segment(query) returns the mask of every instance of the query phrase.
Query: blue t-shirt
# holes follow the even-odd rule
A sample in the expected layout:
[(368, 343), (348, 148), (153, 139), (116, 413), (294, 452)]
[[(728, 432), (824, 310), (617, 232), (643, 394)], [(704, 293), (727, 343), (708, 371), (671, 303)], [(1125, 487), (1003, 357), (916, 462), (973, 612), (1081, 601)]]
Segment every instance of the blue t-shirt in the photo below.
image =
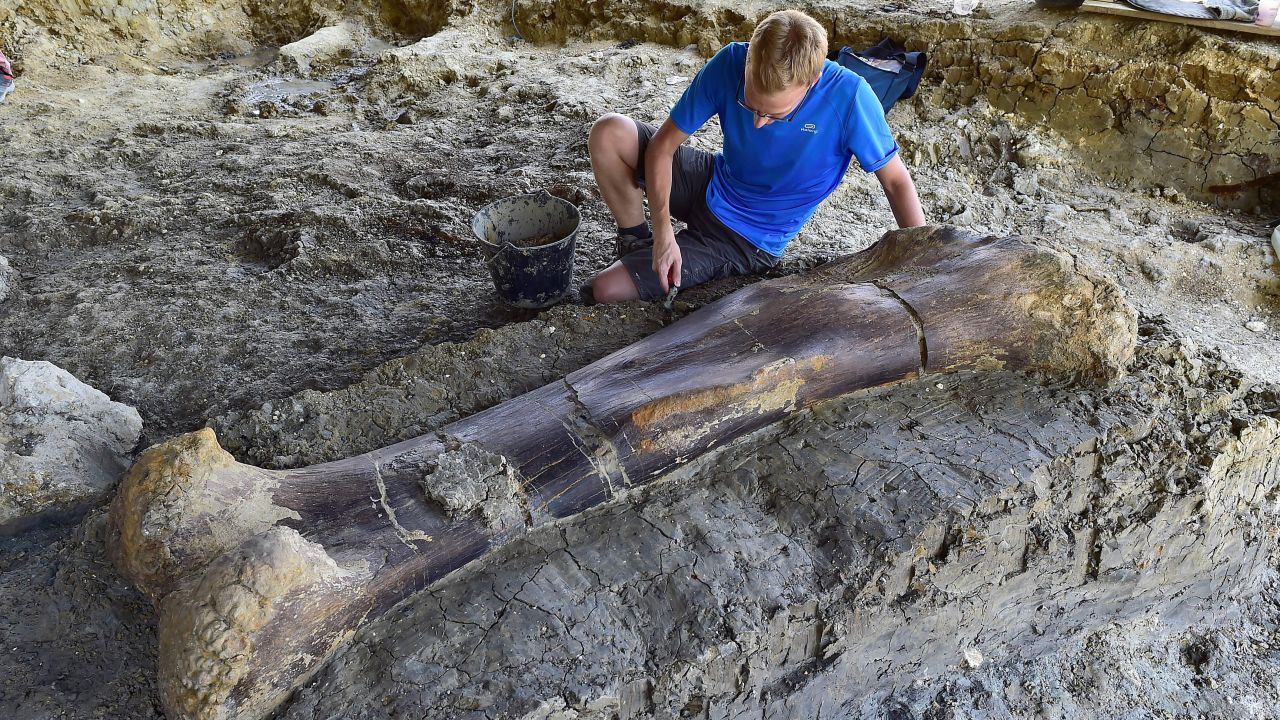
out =
[(882, 105), (863, 78), (827, 59), (820, 77), (791, 122), (774, 122), (755, 129), (753, 114), (737, 104), (738, 94), (745, 68), (748, 43), (738, 42), (724, 46), (699, 72), (669, 114), (675, 126), (690, 136), (715, 115), (719, 116), (724, 137), (723, 152), (715, 156), (714, 173), (707, 190), (707, 206), (722, 223), (771, 255), (779, 256), (824, 199), (838, 186), (853, 157), (866, 172), (875, 172), (891, 160), (899, 149), (885, 120)]

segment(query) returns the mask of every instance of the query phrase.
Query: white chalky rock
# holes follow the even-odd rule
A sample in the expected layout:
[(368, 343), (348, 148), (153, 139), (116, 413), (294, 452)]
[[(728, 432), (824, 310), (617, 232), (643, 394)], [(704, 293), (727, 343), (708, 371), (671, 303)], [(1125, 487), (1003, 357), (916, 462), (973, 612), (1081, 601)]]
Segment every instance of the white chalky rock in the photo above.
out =
[(1254, 320), (1246, 323), (1245, 327), (1249, 330), (1256, 333), (1260, 333), (1266, 331), (1266, 325), (1262, 321)]
[(355, 52), (359, 43), (355, 26), (346, 23), (335, 26), (325, 27), (305, 38), (283, 46), (278, 51), (280, 64), (302, 75), (310, 75), (313, 66), (326, 66), (351, 55)]
[(4, 301), (9, 297), (16, 282), (17, 274), (6, 257), (0, 256), (0, 301)]
[(64, 370), (46, 361), (25, 361), (5, 356), (0, 361), (0, 528), (48, 510), (67, 510), (101, 497), (112, 488), (128, 466), (128, 454), (140, 438), (142, 422), (137, 410), (112, 400), (103, 393), (83, 383)]

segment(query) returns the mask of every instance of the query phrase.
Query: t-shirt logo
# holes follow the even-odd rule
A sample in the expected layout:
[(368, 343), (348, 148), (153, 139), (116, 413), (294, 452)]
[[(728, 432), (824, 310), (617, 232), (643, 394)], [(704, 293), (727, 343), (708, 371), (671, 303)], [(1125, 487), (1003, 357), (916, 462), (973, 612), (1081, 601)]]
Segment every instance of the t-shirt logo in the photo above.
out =
[(807, 123), (800, 129), (804, 132), (807, 132), (812, 134), (816, 134), (817, 128), (814, 123)]

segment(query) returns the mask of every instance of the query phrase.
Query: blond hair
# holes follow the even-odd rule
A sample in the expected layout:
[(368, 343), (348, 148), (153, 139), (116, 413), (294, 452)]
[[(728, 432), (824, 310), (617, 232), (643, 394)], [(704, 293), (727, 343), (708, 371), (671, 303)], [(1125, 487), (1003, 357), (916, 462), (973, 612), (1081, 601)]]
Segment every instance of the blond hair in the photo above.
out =
[(788, 9), (772, 13), (757, 25), (751, 38), (746, 61), (747, 78), (756, 92), (771, 94), (799, 86), (807, 86), (816, 79), (826, 58), (828, 46), (826, 30), (814, 19), (801, 11)]

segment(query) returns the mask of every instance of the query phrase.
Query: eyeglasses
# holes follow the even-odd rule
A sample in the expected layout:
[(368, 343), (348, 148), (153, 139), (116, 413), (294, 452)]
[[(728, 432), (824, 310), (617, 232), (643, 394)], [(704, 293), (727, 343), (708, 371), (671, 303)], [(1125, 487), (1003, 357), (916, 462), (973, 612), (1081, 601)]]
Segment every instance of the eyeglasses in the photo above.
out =
[(766, 113), (760, 112), (748, 106), (745, 101), (745, 89), (744, 78), (740, 76), (737, 93), (737, 102), (740, 107), (750, 112), (756, 117), (776, 122), (791, 122), (807, 100), (813, 88), (816, 83), (810, 85), (806, 90), (805, 94), (795, 108), (784, 116), (779, 116)]

